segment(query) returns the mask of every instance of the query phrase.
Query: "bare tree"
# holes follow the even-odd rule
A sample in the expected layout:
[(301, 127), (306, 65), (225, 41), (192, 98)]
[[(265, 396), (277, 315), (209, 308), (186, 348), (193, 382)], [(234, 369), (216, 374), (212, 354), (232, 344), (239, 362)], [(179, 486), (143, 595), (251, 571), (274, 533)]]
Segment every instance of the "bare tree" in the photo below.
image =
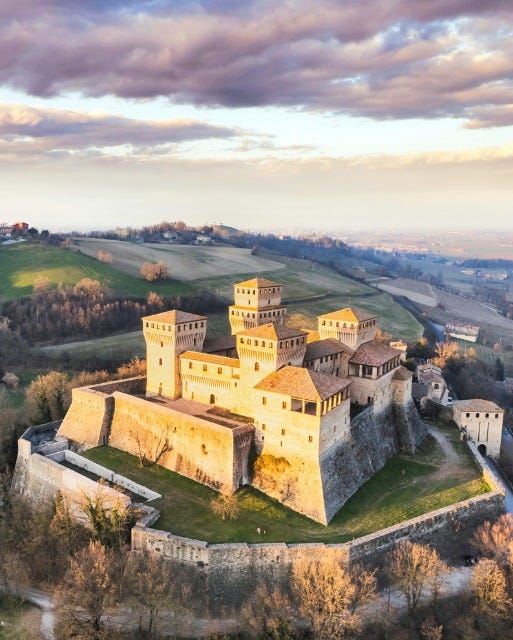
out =
[[(372, 574), (367, 574), (360, 585), (365, 584), (365, 588), (359, 587), (354, 575), (339, 562), (333, 559), (319, 556), (308, 560), (304, 559), (297, 562), (293, 565), (291, 587), (297, 603), (298, 612), (303, 616), (310, 626), (313, 636), (320, 640), (328, 640), (342, 638), (359, 627), (360, 618), (357, 612), (358, 607), (371, 599), (375, 596), (375, 580)], [(374, 588), (370, 588), (373, 581)], [(360, 569), (360, 574), (365, 573)]]
[[(112, 635), (106, 635), (102, 619), (108, 607), (115, 602), (123, 561), (122, 557), (118, 556), (104, 546), (98, 541), (91, 541), (87, 547), (81, 550), (71, 559), (69, 570), (64, 580), (60, 591), (63, 621), (61, 625), (70, 631), (83, 632), (83, 627), (88, 627), (90, 640), (103, 640)], [(66, 637), (77, 637), (77, 635), (69, 635)]]
[(396, 582), (399, 588), (405, 596), (409, 613), (416, 609), (424, 593), (430, 591), (434, 601), (438, 595), (443, 582), (443, 577), (448, 571), (448, 567), (440, 558), (437, 552), (429, 546), (406, 541), (401, 543), (388, 554), (387, 561), (388, 573), (392, 582)]
[(169, 273), (167, 265), (163, 261), (159, 261), (155, 263), (147, 262), (143, 263), (140, 269), (140, 273), (147, 281), (152, 282), (154, 281), (165, 280), (169, 278)]
[(224, 520), (228, 518), (231, 519), (237, 519), (240, 507), (239, 506), (238, 497), (234, 494), (229, 495), (225, 494), (221, 494), (213, 499), (210, 504), (213, 512)]
[(169, 564), (161, 558), (147, 553), (141, 554), (131, 554), (123, 579), (123, 595), (127, 598), (131, 605), (141, 616), (140, 621), (141, 627), (143, 616), (146, 620), (146, 632), (149, 638), (158, 637), (158, 625), (159, 615), (162, 610), (177, 612), (180, 607), (178, 603), (178, 587), (173, 578)]
[(487, 521), (478, 528), (474, 535), (473, 543), (479, 553), (485, 557), (495, 560), (503, 572), (510, 595), (513, 595), (513, 515), (508, 513), (501, 516), (493, 523)]
[(448, 340), (444, 342), (437, 342), (435, 346), (435, 358), (432, 359), (433, 364), (442, 368), (444, 367), (448, 359), (456, 357), (459, 353), (459, 347), (457, 342)]
[(472, 577), (471, 584), (472, 589), (476, 598), (478, 609), (492, 616), (501, 616), (505, 614), (511, 606), (511, 601), (508, 597), (506, 586), (506, 580), (501, 569), (495, 560), (489, 559), (484, 559), (475, 566)]
[(250, 597), (242, 607), (240, 616), (244, 637), (255, 638), (265, 638), (269, 640), (284, 640), (294, 637), (291, 605), (290, 600), (276, 584), (271, 589), (267, 584), (260, 582)]

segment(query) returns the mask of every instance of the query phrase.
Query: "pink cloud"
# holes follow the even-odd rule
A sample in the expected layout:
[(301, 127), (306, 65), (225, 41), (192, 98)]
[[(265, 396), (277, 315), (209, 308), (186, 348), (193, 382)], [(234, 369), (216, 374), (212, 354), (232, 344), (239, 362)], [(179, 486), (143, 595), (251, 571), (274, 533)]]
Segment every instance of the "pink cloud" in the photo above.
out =
[(392, 0), (384, 4), (369, 0), (342, 3), (334, 0), (277, 3), (242, 2), (237, 12), (228, 12), (223, 1), (176, 5), (173, 13), (149, 2), (71, 2), (43, 0), (39, 11), (28, 12), (29, 1), (18, 4), (8, 0), (0, 10), (5, 15), (0, 27), (0, 82), (38, 96), (49, 96), (69, 91), (79, 91), (89, 95), (115, 95), (130, 98), (167, 96), (174, 101), (228, 107), (267, 105), (318, 109), (379, 118), (457, 116), (473, 120), (472, 109), (497, 105), (492, 101), (494, 83), (502, 83), (502, 91), (495, 92), (501, 105), (513, 88), (513, 51), (502, 30), (513, 22), (513, 7), (504, 0)]

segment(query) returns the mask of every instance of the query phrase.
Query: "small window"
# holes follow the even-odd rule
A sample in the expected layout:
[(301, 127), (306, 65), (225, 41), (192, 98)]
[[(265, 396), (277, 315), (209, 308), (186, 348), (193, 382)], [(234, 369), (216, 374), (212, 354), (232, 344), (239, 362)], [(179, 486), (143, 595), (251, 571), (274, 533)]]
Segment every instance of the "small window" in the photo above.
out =
[(467, 413), (465, 414), (468, 419), (470, 417), (470, 413)]
[(262, 405), (266, 405), (267, 402), (267, 398), (266, 397), (262, 397)]
[(496, 419), (499, 418), (499, 414), (495, 414), (495, 417)]
[(286, 401), (282, 401), (282, 409), (286, 409), (287, 407), (287, 403)]
[(313, 442), (313, 437), (314, 436), (310, 435), (308, 436), (308, 440), (310, 443)]
[(222, 367), (218, 367), (217, 372), (218, 374), (222, 374)]
[(207, 371), (207, 365), (205, 364), (204, 363), (202, 368), (204, 373), (205, 372)]
[(190, 361), (189, 360), (188, 367), (190, 369), (194, 368), (193, 367), (193, 363)]
[(262, 424), (261, 427), (264, 432), (266, 429), (266, 424)]
[(159, 366), (162, 366), (162, 358), (159, 358)]
[(489, 413), (486, 413), (485, 416), (485, 418), (489, 418)]
[(480, 413), (476, 413), (476, 418), (479, 418), (480, 417)]
[(254, 364), (254, 371), (257, 371), (255, 372), (259, 371), (259, 364), (260, 363), (256, 362)]
[(284, 435), (286, 434), (286, 431), (283, 427), (281, 430), (281, 434)]

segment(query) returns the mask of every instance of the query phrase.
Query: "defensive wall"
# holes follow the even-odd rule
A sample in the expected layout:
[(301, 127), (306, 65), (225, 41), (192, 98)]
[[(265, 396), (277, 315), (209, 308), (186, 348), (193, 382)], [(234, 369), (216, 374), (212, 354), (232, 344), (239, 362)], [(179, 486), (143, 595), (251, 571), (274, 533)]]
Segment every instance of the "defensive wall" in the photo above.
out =
[(135, 394), (144, 394), (146, 377), (139, 377), (75, 389), (72, 393), (72, 403), (57, 433), (58, 438), (70, 438), (73, 447), (79, 450), (105, 444), (143, 458), (225, 493), (232, 493), (240, 486), (249, 482), (249, 474), (247, 462), (254, 430), (253, 426), (194, 414), (194, 405), (181, 404), (179, 409), (172, 409), (173, 404), (139, 397)]
[[(62, 462), (67, 459), (70, 464), (76, 464), (78, 456), (67, 450), (68, 442), (63, 439), (55, 441), (41, 443), (41, 437), (50, 432), (54, 434), (59, 423), (29, 428), (18, 441), (18, 455), (13, 480), (12, 488), (15, 493), (36, 503), (51, 504), (59, 493), (66, 499), (76, 515), (80, 518), (80, 506), (86, 498), (94, 498), (98, 493), (100, 486), (97, 481), (89, 478), (66, 466)], [(130, 504), (130, 497), (111, 487), (105, 485), (100, 488), (106, 504), (120, 503)], [(131, 484), (133, 489), (135, 484), (126, 479), (126, 483)], [(82, 466), (87, 466), (87, 460)]]
[[(88, 448), (105, 444), (108, 440), (110, 424), (114, 413), (114, 394), (117, 390), (132, 394), (145, 393), (146, 376), (139, 376), (133, 378), (103, 383), (85, 387), (76, 388), (72, 390), (72, 401), (60, 428), (58, 432), (59, 436), (75, 441), (77, 446), (81, 448)], [(77, 434), (80, 434), (80, 441), (77, 441)]]
[(320, 557), (379, 566), (385, 554), (401, 541), (406, 540), (433, 545), (445, 558), (455, 560), (474, 552), (471, 545), (472, 534), (476, 527), (487, 520), (493, 520), (504, 512), (505, 489), (500, 479), (472, 443), (468, 443), (482, 471), (483, 477), (491, 488), (490, 492), (417, 517), (360, 538), (342, 544), (326, 544), (322, 543), (300, 544), (277, 543), (263, 544), (212, 544), (204, 541), (189, 539), (147, 527), (139, 523), (132, 529), (132, 551), (137, 552), (149, 552), (170, 562), (185, 565), (201, 576), (206, 587), (209, 606), (213, 612), (219, 612), (223, 607), (240, 603), (252, 592), (260, 580), (271, 580), (275, 583), (287, 582), (293, 563), (299, 560)]

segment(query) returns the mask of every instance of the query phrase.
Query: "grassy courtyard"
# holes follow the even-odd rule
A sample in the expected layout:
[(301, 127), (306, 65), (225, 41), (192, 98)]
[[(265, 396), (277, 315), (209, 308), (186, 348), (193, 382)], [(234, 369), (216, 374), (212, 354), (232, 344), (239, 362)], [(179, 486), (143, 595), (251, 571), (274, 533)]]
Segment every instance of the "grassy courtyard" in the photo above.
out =
[[(443, 432), (453, 448), (459, 462), (449, 461), (433, 437), (429, 437), (419, 453), (413, 455), (399, 454), (392, 459), (346, 503), (327, 528), (298, 514), (252, 488), (244, 487), (238, 491), (240, 510), (237, 520), (223, 520), (212, 512), (210, 502), (217, 494), (213, 490), (158, 466), (141, 467), (136, 457), (109, 447), (100, 447), (86, 451), (85, 456), (126, 476), (162, 494), (162, 498), (150, 503), (161, 511), (161, 517), (153, 527), (173, 532), (178, 535), (206, 540), (210, 542), (256, 542), (265, 540), (271, 542), (342, 542), (373, 532), (402, 521), (485, 492), (489, 490), (465, 446), (457, 440), (457, 431), (448, 429)], [(258, 536), (257, 527), (263, 531)]]

